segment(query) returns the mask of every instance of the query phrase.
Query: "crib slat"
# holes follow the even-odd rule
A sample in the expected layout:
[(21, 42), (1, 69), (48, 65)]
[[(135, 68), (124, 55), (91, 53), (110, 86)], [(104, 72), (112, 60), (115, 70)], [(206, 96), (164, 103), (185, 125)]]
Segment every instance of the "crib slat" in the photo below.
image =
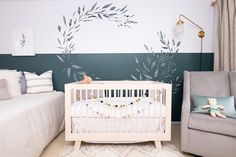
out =
[(163, 99), (163, 89), (161, 89), (160, 92), (160, 98), (161, 102), (159, 110), (160, 110), (159, 113), (160, 111), (159, 115), (160, 117), (159, 124), (160, 131), (162, 134), (162, 113), (161, 109), (162, 111)]
[(73, 90), (73, 93), (74, 101), (72, 102), (76, 102), (77, 100), (77, 90)]

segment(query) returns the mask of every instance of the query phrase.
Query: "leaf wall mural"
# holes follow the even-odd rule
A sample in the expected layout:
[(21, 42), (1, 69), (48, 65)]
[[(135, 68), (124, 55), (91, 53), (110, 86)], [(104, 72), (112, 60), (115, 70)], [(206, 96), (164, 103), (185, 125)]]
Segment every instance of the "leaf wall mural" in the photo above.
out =
[[(76, 46), (75, 43), (74, 39), (80, 30), (82, 24), (86, 22), (89, 22), (95, 20), (108, 20), (114, 22), (118, 27), (122, 27), (131, 28), (131, 24), (136, 24), (137, 22), (133, 20), (134, 14), (130, 15), (129, 13), (128, 15), (128, 6), (126, 5), (120, 8), (115, 6), (111, 3), (100, 6), (97, 2), (90, 8), (86, 8), (86, 5), (80, 6), (74, 11), (72, 17), (70, 18), (66, 18), (63, 14), (63, 23), (57, 26), (57, 29), (60, 35), (57, 38), (59, 51), (64, 55), (61, 56), (57, 55), (58, 60), (64, 65), (63, 73), (64, 71), (69, 79), (70, 78), (73, 77), (74, 80), (78, 80), (81, 79), (82, 75), (86, 73), (81, 66), (79, 66), (77, 62), (72, 59), (70, 54), (74, 51)], [(95, 77), (95, 74), (90, 74), (93, 78), (94, 79), (99, 79), (99, 77)]]
[[(78, 35), (82, 24), (88, 22), (96, 20), (107, 20), (115, 23), (117, 27), (121, 27), (130, 28), (132, 24), (138, 24), (134, 19), (134, 14), (128, 14), (128, 6), (126, 5), (120, 8), (116, 7), (111, 3), (100, 6), (96, 1), (89, 9), (85, 6), (80, 6), (73, 12), (72, 17), (66, 18), (63, 14), (63, 22), (57, 26), (57, 31), (59, 32), (59, 36), (57, 38), (58, 45), (58, 49), (63, 55), (57, 55), (57, 59), (63, 64), (63, 72), (66, 74), (67, 78), (72, 79), (76, 81), (82, 78), (83, 74), (87, 73), (85, 69), (73, 58), (71, 54), (75, 49), (78, 45), (78, 41), (75, 41), (75, 37)], [(160, 53), (156, 53), (152, 48), (145, 44), (144, 47), (148, 53), (145, 59), (143, 60), (135, 56), (135, 61), (137, 66), (136, 70), (136, 74), (131, 74), (131, 79), (136, 80), (152, 80), (171, 83), (173, 84), (173, 92), (174, 94), (178, 92), (182, 82), (176, 74), (177, 67), (174, 58), (179, 49), (181, 42), (174, 39), (169, 40), (161, 30), (157, 35), (161, 44), (162, 44), (161, 48)], [(89, 75), (95, 80), (101, 79), (91, 72)]]
[(151, 80), (169, 83), (172, 83), (173, 87), (173, 91), (172, 92), (173, 94), (177, 93), (180, 89), (181, 83), (182, 82), (178, 76), (176, 76), (177, 67), (175, 62), (174, 59), (175, 55), (179, 52), (179, 48), (181, 44), (180, 40), (176, 42), (174, 39), (170, 40), (166, 38), (165, 34), (161, 31), (157, 33), (157, 35), (162, 45), (162, 49), (159, 51), (162, 53), (155, 53), (155, 51), (150, 47), (146, 45), (144, 45), (145, 49), (149, 53), (145, 59), (141, 61), (142, 60), (137, 57), (135, 57), (135, 61), (137, 66), (136, 70), (137, 74), (132, 74), (131, 77), (134, 80)]

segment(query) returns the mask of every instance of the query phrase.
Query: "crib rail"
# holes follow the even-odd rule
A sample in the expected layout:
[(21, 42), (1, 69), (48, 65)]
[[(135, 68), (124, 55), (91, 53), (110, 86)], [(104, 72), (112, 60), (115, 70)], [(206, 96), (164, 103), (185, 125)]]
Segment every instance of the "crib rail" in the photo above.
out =
[[(95, 81), (90, 84), (71, 83), (65, 85), (65, 117), (66, 141), (133, 141), (135, 138), (135, 141), (162, 140), (170, 140), (171, 136), (171, 88), (171, 84), (169, 84), (151, 81)], [(78, 112), (71, 112), (72, 105), (76, 102), (85, 102), (90, 100), (106, 98), (138, 98), (141, 97), (145, 97), (150, 98), (164, 105), (158, 105), (160, 113), (156, 116), (150, 116), (143, 118), (145, 115), (141, 112), (137, 115), (130, 115), (123, 117), (107, 117), (102, 115), (94, 117), (85, 112), (79, 110)], [(162, 113), (162, 110), (163, 106), (166, 112)], [(136, 130), (129, 128), (137, 128)], [(154, 123), (148, 123), (152, 121)], [(150, 113), (154, 111), (150, 111)]]

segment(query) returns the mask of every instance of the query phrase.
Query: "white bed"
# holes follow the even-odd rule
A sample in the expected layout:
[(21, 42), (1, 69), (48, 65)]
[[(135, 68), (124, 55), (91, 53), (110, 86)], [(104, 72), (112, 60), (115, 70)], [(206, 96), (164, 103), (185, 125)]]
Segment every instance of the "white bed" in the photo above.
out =
[(55, 136), (59, 134), (64, 128), (64, 92), (48, 92), (50, 93), (32, 94), (28, 94), (9, 100), (0, 101), (0, 157), (38, 157), (43, 150)]

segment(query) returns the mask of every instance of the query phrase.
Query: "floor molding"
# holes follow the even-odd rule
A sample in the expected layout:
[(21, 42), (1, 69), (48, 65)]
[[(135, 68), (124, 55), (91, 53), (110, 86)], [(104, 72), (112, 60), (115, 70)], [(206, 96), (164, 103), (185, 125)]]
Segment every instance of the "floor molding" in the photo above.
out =
[(176, 124), (180, 125), (181, 123), (181, 121), (173, 121), (170, 123), (175, 125)]

